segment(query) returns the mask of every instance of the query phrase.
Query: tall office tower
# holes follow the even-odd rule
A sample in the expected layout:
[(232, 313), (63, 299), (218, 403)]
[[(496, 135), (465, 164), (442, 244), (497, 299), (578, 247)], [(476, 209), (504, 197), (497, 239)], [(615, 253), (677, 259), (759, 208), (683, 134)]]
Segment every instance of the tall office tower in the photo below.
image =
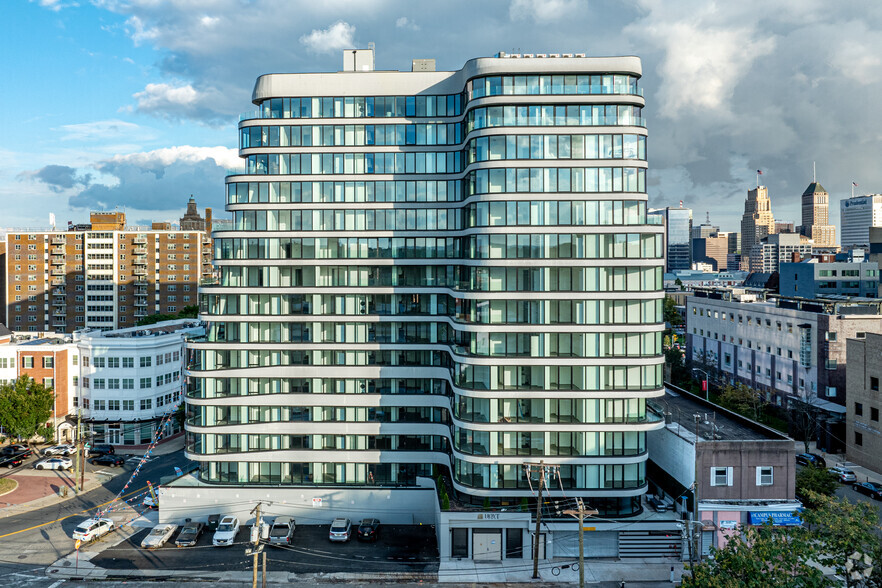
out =
[(802, 195), (802, 222), (799, 232), (813, 241), (815, 247), (836, 247), (835, 226), (829, 225), (828, 220), (829, 194), (818, 182), (812, 181)]
[(775, 232), (775, 223), (767, 188), (759, 185), (756, 189), (749, 190), (741, 223), (741, 249), (742, 255), (746, 263), (751, 254), (751, 250), (765, 237)]
[(775, 224), (774, 234), (787, 234), (797, 232), (796, 229), (795, 223), (791, 221), (775, 221), (774, 226)]
[(176, 313), (186, 306), (197, 304), (197, 287), (203, 271), (203, 232), (174, 230), (169, 223), (153, 223), (151, 227), (128, 226), (123, 212), (92, 212), (89, 224), (70, 226), (68, 230), (14, 231), (6, 234), (6, 324), (12, 331), (69, 332), (86, 327), (107, 330), (134, 326), (140, 318), (157, 313)]
[(423, 60), (410, 72), (373, 71), (373, 51), (347, 51), (343, 73), (266, 74), (257, 79), (252, 98), (258, 109), (239, 123), (244, 172), (227, 177), (227, 209), (233, 213), (234, 230), (214, 232), (220, 283), (202, 289), (203, 317), (210, 322), (206, 341), (192, 343), (194, 389), (189, 393), (188, 456), (201, 463), (200, 478), (207, 483), (242, 485), (320, 485), (353, 488), (414, 484), (436, 467), (450, 475), (457, 499), (477, 504), (533, 497), (524, 462), (558, 464), (552, 496), (589, 496), (591, 506), (606, 514), (638, 513), (646, 484), (646, 430), (661, 427), (646, 409), (646, 399), (662, 395), (662, 227), (646, 220), (644, 99), (637, 83), (642, 71), (639, 58), (531, 57), (473, 58), (459, 71), (437, 71)]
[(692, 209), (682, 208), (682, 202), (680, 208), (668, 207), (661, 209), (653, 209), (649, 211), (648, 215), (661, 217), (665, 228), (666, 258), (665, 268), (667, 272), (691, 269), (692, 259)]
[(717, 236), (720, 232), (720, 227), (711, 224), (709, 216), (709, 212), (707, 212), (705, 222), (698, 226), (693, 226), (691, 230), (691, 237), (694, 239), (712, 237)]
[(840, 201), (841, 220), (841, 245), (843, 250), (858, 248), (868, 248), (870, 244), (870, 227), (882, 227), (882, 194), (867, 195), (844, 199)]

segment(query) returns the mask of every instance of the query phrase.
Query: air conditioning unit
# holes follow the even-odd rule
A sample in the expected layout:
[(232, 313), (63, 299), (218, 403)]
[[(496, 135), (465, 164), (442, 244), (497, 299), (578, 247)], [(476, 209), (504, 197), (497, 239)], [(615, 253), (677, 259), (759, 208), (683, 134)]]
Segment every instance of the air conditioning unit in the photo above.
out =
[(569, 53), (568, 53), (561, 54), (562, 57), (567, 58), (572, 58), (573, 56), (573, 54)]
[(526, 58), (532, 58), (535, 56), (532, 54), (523, 54), (523, 57)]
[(559, 58), (560, 56), (560, 54), (549, 54), (548, 56), (552, 58)]
[(586, 53), (577, 53), (573, 55), (575, 56), (573, 57), (582, 58), (586, 57)]
[(545, 58), (546, 56), (546, 54), (536, 54), (535, 57), (538, 58)]

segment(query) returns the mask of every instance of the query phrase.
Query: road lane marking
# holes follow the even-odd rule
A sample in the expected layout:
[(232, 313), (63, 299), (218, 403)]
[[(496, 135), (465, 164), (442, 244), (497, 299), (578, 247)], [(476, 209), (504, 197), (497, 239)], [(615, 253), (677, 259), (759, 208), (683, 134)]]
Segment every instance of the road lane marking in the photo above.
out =
[(139, 492), (143, 492), (146, 486), (115, 498), (101, 504), (96, 505), (87, 509), (54, 520), (17, 531), (5, 534), (0, 536), (0, 539), (15, 535), (20, 533), (37, 529), (80, 515), (89, 513), (91, 510), (105, 506), (114, 502), (121, 498), (135, 494)]

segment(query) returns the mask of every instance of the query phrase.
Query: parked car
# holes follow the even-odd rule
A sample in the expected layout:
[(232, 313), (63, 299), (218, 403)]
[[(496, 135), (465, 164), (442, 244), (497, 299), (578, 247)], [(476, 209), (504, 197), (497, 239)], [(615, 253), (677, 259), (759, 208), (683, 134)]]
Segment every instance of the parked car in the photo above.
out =
[(142, 504), (144, 507), (152, 509), (158, 509), (159, 499), (157, 495), (154, 499), (154, 495), (148, 493), (146, 497), (143, 499)]
[(812, 453), (801, 453), (796, 455), (795, 460), (798, 465), (820, 467), (826, 467), (826, 462), (822, 456)]
[(295, 520), (287, 516), (280, 516), (275, 518), (270, 531), (268, 540), (270, 544), (278, 545), (283, 544), (285, 545), (290, 544), (296, 527)]
[(213, 536), (212, 543), (215, 546), (228, 546), (234, 543), (236, 535), (239, 531), (240, 525), (238, 518), (234, 516), (224, 516)]
[(853, 489), (857, 492), (868, 496), (876, 500), (882, 500), (882, 485), (870, 482), (858, 482), (853, 485)]
[(119, 467), (123, 466), (126, 460), (122, 457), (111, 454), (102, 454), (90, 459), (89, 463), (93, 465), (107, 465), (115, 467)]
[(141, 547), (147, 549), (156, 549), (161, 547), (172, 537), (178, 526), (174, 524), (160, 524), (155, 526), (147, 536), (141, 541)]
[(380, 523), (379, 519), (373, 518), (362, 520), (358, 528), (357, 535), (357, 539), (364, 541), (377, 541), (379, 534)]
[(196, 545), (198, 539), (204, 528), (204, 524), (200, 522), (192, 521), (185, 523), (175, 541), (176, 547), (188, 547)]
[(12, 444), (0, 450), (0, 455), (5, 456), (20, 456), (26, 458), (32, 455), (32, 450), (25, 445), (19, 444)]
[(113, 446), (108, 444), (96, 444), (91, 446), (89, 450), (89, 456), (95, 456), (107, 454), (115, 454), (115, 450)]
[(74, 445), (66, 444), (62, 444), (60, 445), (56, 445), (45, 448), (41, 451), (43, 456), (50, 456), (59, 455), (67, 457), (72, 454), (76, 453), (76, 448)]
[(75, 540), (80, 540), (86, 542), (91, 542), (110, 532), (114, 527), (114, 522), (108, 518), (90, 518), (79, 524), (75, 529), (71, 537)]
[(347, 518), (335, 518), (331, 524), (329, 532), (329, 540), (333, 542), (348, 542), (351, 538), (351, 521)]
[(835, 474), (840, 482), (846, 484), (854, 483), (857, 479), (855, 473), (851, 470), (846, 467), (842, 466), (834, 466), (836, 467), (831, 467), (829, 471)]
[(4, 466), (9, 469), (20, 466), (25, 462), (25, 458), (19, 455), (17, 456), (0, 456), (0, 465)]
[(34, 466), (35, 469), (42, 470), (48, 469), (57, 470), (67, 470), (73, 467), (73, 462), (70, 458), (64, 457), (52, 457), (37, 462)]

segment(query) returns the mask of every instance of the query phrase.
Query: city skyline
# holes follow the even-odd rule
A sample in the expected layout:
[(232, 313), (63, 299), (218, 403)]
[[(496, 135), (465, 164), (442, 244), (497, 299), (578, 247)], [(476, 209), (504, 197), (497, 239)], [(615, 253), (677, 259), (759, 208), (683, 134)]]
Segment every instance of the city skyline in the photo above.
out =
[[(800, 196), (812, 178), (812, 161), (818, 162), (817, 179), (831, 192), (830, 224), (839, 226), (839, 201), (851, 195), (851, 181), (858, 182), (857, 195), (882, 191), (882, 174), (870, 163), (879, 145), (877, 122), (850, 114), (866, 111), (882, 79), (876, 48), (882, 45), (878, 32), (882, 9), (848, 4), (831, 17), (818, 1), (762, 7), (749, 3), (715, 9), (691, 2), (668, 8), (647, 0), (632, 4), (511, 1), (468, 7), (474, 18), (458, 19), (465, 7), (455, 3), (419, 11), (402, 2), (364, 3), (346, 9), (334, 1), (320, 7), (267, 1), (250, 3), (246, 28), (238, 17), (242, 3), (221, 0), (207, 7), (182, 2), (37, 0), (13, 4), (6, 31), (7, 77), (13, 87), (30, 88), (38, 106), (22, 108), (20, 93), (6, 93), (5, 111), (26, 113), (7, 121), (2, 189), (7, 203), (6, 225), (46, 225), (49, 211), (61, 222), (85, 220), (89, 209), (121, 207), (133, 220), (178, 218), (183, 199), (192, 192), (203, 205), (219, 207), (224, 171), (238, 159), (230, 133), (249, 98), (253, 77), (267, 71), (339, 71), (339, 49), (376, 43), (378, 69), (408, 70), (411, 58), (436, 58), (439, 70), (458, 70), (469, 57), (507, 52), (544, 53), (631, 54), (641, 56), (654, 141), (647, 184), (651, 207), (676, 206), (680, 199), (699, 214), (709, 210), (723, 231), (736, 229), (747, 189), (754, 187), (756, 169), (762, 169), (778, 219), (800, 222)], [(250, 42), (258, 29), (274, 51)]]

